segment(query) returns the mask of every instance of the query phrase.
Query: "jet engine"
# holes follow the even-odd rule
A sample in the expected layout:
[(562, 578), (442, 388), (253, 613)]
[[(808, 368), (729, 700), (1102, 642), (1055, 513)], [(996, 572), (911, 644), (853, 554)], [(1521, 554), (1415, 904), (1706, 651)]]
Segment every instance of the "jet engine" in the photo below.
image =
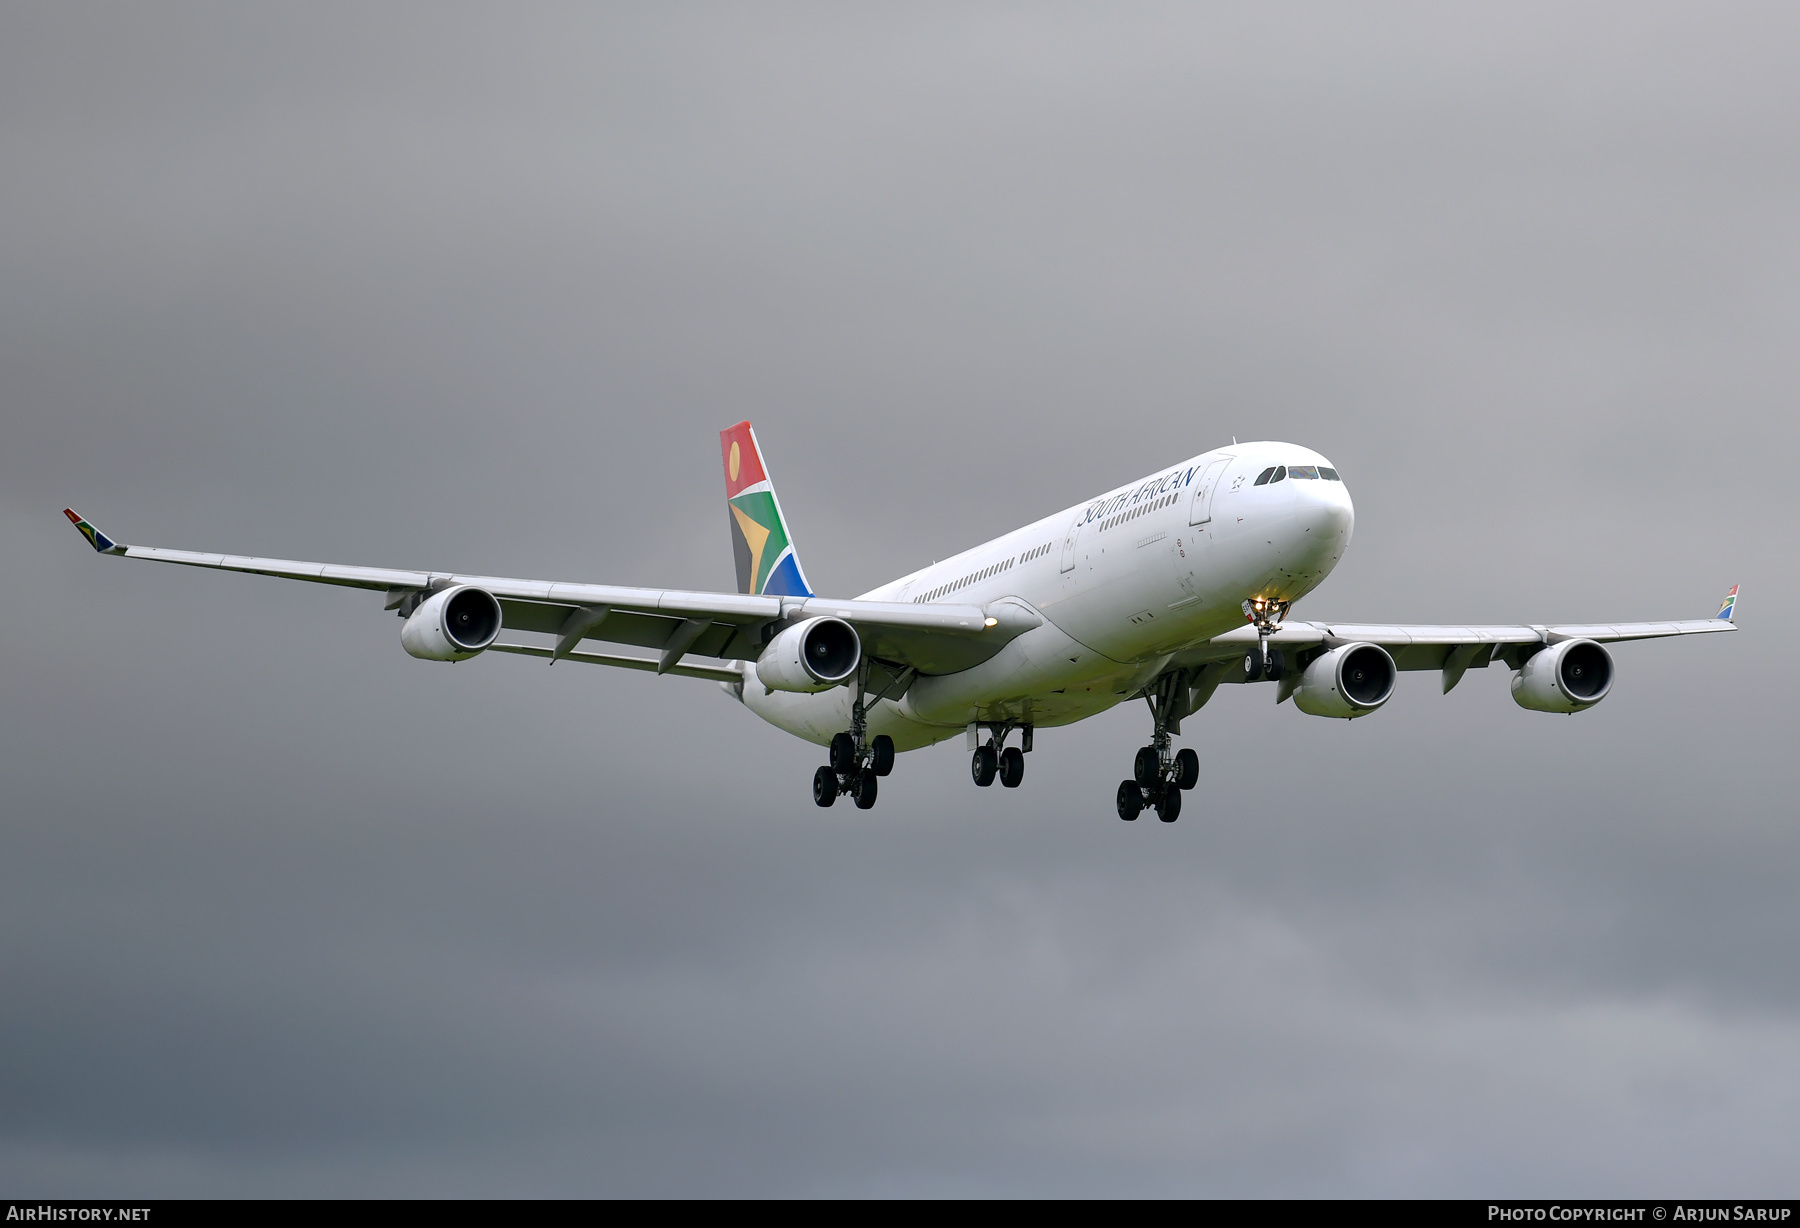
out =
[(401, 637), (405, 651), (416, 658), (440, 661), (460, 661), (478, 655), (495, 641), (502, 627), (502, 612), (498, 600), (486, 590), (472, 586), (458, 586), (443, 590), (422, 602), (403, 623)]
[(798, 623), (780, 632), (765, 646), (755, 665), (757, 678), (766, 688), (792, 692), (820, 692), (841, 684), (853, 676), (862, 658), (860, 639), (850, 623), (831, 617), (815, 617)]
[(1373, 712), (1385, 703), (1392, 694), (1397, 674), (1395, 663), (1387, 651), (1375, 643), (1341, 645), (1316, 658), (1306, 667), (1293, 696), (1296, 707), (1310, 715), (1351, 719)]
[(1613, 660), (1605, 648), (1592, 640), (1573, 639), (1564, 641), (1534, 653), (1514, 675), (1511, 684), (1512, 696), (1520, 706), (1530, 710), (1572, 714), (1599, 703), (1609, 691), (1613, 675)]

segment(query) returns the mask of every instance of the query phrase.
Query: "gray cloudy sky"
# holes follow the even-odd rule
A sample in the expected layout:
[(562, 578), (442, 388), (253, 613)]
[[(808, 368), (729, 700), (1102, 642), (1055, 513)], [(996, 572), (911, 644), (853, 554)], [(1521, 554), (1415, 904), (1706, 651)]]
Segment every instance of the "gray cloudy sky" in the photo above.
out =
[[(1794, 1194), (1800, 1118), (1800, 856), (1792, 657), (1775, 633), (1795, 611), (1793, 471), (1800, 448), (1800, 11), (1789, 5), (1623, 5), (6, 6), (0, 23), (0, 1161), (0, 1185), (18, 1194)], [(1518, 711), (1497, 669), (1439, 697), (1435, 675), (1409, 675), (1384, 713), (1351, 726), (1306, 718), (1259, 687), (1222, 695), (1187, 727), (1206, 776), (1179, 825), (1119, 824), (1109, 800), (1148, 724), (1139, 707), (1041, 737), (1023, 790), (974, 790), (959, 742), (903, 758), (872, 813), (809, 804), (817, 750), (761, 724), (704, 683), (499, 659), (450, 668), (411, 661), (373, 596), (96, 559), (58, 514), (70, 503), (128, 542), (669, 587), (731, 587), (715, 432), (755, 420), (814, 584), (847, 595), (1232, 436), (1296, 439), (1334, 457), (1358, 502), (1356, 544), (1299, 616), (1523, 621), (1703, 616), (1742, 581), (1741, 635), (1621, 648), (1614, 698), (1577, 721)]]

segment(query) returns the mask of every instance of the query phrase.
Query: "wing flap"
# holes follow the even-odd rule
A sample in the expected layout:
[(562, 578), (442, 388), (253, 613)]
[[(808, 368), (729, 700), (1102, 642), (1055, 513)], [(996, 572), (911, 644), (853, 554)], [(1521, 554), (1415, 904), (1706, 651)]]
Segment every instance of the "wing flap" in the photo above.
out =
[[(660, 669), (658, 660), (582, 652), (570, 652), (557, 659), (587, 663), (724, 682), (739, 682), (743, 677), (738, 671), (721, 667), (679, 663)], [(525, 645), (495, 644), (485, 651), (538, 657), (548, 659), (554, 654), (552, 649)]]
[(1720, 632), (1737, 630), (1735, 624), (1718, 618), (1708, 619), (1634, 623), (1573, 625), (1559, 625), (1546, 628), (1546, 633), (1551, 643), (1566, 639), (1582, 638), (1605, 642), (1614, 642)]
[(433, 579), (430, 573), (315, 563), (301, 561), (227, 555), (152, 547), (126, 546), (121, 551), (123, 557), (151, 561), (370, 589), (429, 588)]

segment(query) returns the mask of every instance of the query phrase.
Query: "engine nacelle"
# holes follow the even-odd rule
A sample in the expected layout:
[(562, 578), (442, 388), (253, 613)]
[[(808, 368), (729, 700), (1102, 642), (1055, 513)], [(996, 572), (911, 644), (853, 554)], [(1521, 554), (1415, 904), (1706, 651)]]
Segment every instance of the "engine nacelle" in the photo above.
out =
[(1536, 652), (1512, 678), (1511, 687), (1513, 697), (1520, 706), (1530, 710), (1560, 713), (1573, 713), (1594, 706), (1607, 695), (1613, 678), (1613, 663), (1609, 651), (1593, 640), (1567, 640)]
[(473, 586), (458, 586), (443, 590), (421, 603), (402, 625), (401, 640), (405, 651), (416, 658), (440, 661), (461, 661), (477, 655), (493, 643), (502, 628), (502, 612), (499, 602), (490, 592)]
[(833, 617), (814, 617), (789, 627), (778, 634), (765, 646), (755, 665), (757, 679), (767, 688), (792, 692), (816, 693), (840, 685), (854, 675), (861, 661), (860, 637), (849, 623)]
[(1392, 694), (1397, 676), (1396, 665), (1388, 652), (1377, 644), (1361, 643), (1340, 646), (1316, 658), (1307, 666), (1293, 696), (1297, 708), (1310, 715), (1348, 719), (1365, 715), (1381, 707)]

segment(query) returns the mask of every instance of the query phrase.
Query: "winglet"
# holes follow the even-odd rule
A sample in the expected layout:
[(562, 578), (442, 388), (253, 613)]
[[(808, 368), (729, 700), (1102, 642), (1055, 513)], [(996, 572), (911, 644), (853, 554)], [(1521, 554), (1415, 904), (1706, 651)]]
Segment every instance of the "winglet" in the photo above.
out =
[(1739, 586), (1734, 585), (1728, 593), (1715, 618), (1729, 622), (1734, 622), (1734, 612), (1735, 604), (1739, 591)]
[(70, 520), (97, 551), (104, 554), (123, 555), (126, 548), (116, 543), (88, 521), (82, 518), (73, 509), (65, 509), (64, 514)]

